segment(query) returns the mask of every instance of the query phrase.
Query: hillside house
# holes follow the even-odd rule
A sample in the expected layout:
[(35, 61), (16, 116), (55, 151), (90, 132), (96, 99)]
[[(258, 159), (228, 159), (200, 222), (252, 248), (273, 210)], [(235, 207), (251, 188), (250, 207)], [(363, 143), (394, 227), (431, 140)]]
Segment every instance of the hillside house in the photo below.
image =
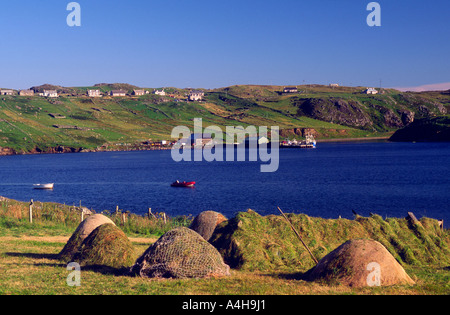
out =
[(14, 91), (12, 90), (0, 90), (0, 95), (13, 95), (14, 93)]
[(58, 96), (58, 94), (56, 90), (44, 90), (42, 94), (42, 96), (52, 98), (57, 98)]
[(153, 92), (155, 95), (164, 96), (166, 95), (166, 92), (164, 90), (163, 88), (163, 90), (159, 91), (161, 90), (156, 90)]
[(200, 101), (202, 100), (204, 96), (204, 92), (199, 90), (192, 90), (189, 95), (189, 100), (192, 101)]
[(375, 88), (370, 88), (366, 89), (364, 93), (367, 94), (375, 95), (379, 93), (378, 92)]
[(283, 93), (298, 93), (298, 88), (296, 87), (286, 87), (283, 89)]
[(88, 90), (87, 92), (89, 97), (102, 97), (102, 95), (100, 91), (101, 90), (96, 89), (98, 90)]
[(195, 133), (190, 135), (190, 144), (194, 146), (202, 146), (202, 147), (206, 145), (212, 144), (212, 138), (211, 134), (207, 133), (202, 134), (200, 133)]
[(194, 133), (196, 134), (191, 134), (189, 138), (185, 138), (181, 139), (178, 140), (178, 144), (182, 146), (186, 146), (203, 147), (206, 145), (211, 145), (213, 144), (213, 140), (211, 136), (211, 134), (205, 133), (206, 134), (198, 133)]
[(32, 90), (20, 90), (19, 93), (20, 96), (34, 96), (34, 91)]
[(133, 90), (133, 95), (138, 96), (142, 96), (146, 94), (145, 92), (146, 91), (142, 89), (140, 90)]
[(123, 90), (112, 90), (110, 93), (111, 96), (116, 97), (122, 97), (126, 96), (127, 92)]

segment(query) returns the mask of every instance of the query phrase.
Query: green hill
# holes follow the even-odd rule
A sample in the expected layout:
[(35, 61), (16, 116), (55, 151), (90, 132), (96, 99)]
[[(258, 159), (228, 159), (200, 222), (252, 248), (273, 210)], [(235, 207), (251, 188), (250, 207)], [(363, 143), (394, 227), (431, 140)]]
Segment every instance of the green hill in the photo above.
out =
[[(0, 96), (0, 154), (47, 152), (75, 152), (83, 150), (116, 149), (135, 147), (147, 140), (170, 140), (172, 128), (181, 125), (193, 128), (193, 118), (203, 118), (203, 126), (215, 125), (225, 129), (225, 126), (280, 126), (282, 137), (300, 137), (299, 129), (314, 129), (317, 139), (343, 138), (386, 137), (416, 119), (445, 114), (450, 110), (450, 92), (404, 93), (394, 90), (383, 90), (377, 95), (368, 95), (361, 93), (366, 89), (361, 87), (332, 87), (316, 85), (297, 86), (299, 93), (283, 93), (283, 86), (268, 86), (242, 85), (210, 90), (206, 90), (203, 102), (187, 102), (189, 89), (166, 88), (166, 96), (152, 95), (153, 88), (144, 88), (150, 93), (142, 96), (111, 97), (106, 95), (111, 90), (122, 89), (130, 93), (138, 87), (127, 84), (108, 84), (104, 83), (91, 87), (62, 87), (48, 84), (32, 88), (38, 93), (46, 89), (56, 89), (61, 97), (52, 99), (39, 96)], [(105, 96), (98, 98), (90, 98), (86, 96), (88, 89), (99, 89)]]

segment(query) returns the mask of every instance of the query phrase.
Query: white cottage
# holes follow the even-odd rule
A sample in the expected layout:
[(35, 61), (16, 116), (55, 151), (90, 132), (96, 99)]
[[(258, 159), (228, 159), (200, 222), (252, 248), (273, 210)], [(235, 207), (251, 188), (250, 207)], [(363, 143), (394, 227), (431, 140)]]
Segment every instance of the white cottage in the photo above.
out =
[(201, 101), (204, 96), (204, 92), (199, 90), (192, 90), (189, 95), (189, 100), (192, 101)]
[(101, 97), (102, 95), (100, 91), (101, 90), (96, 89), (98, 90), (88, 90), (88, 96), (91, 97)]
[(367, 88), (369, 89), (365, 90), (365, 94), (371, 94), (373, 95), (378, 94), (378, 91), (374, 88)]
[(52, 98), (57, 98), (58, 96), (58, 94), (56, 90), (44, 90), (44, 93), (43, 91), (42, 96)]

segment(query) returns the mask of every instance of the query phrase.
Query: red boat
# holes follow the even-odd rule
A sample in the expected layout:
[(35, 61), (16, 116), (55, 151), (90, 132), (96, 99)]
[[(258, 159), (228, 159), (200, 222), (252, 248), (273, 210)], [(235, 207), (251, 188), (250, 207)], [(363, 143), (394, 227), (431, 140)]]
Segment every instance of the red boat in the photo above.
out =
[(197, 183), (195, 182), (187, 182), (185, 181), (181, 182), (177, 181), (171, 184), (172, 187), (195, 187), (193, 186)]

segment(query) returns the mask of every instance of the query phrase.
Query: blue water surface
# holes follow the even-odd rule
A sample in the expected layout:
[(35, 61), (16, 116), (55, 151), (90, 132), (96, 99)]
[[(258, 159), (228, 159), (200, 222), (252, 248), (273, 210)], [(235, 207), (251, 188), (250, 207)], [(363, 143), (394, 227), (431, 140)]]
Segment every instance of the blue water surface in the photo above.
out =
[[(170, 151), (113, 152), (46, 155), (7, 156), (0, 157), (0, 195), (10, 198), (25, 201), (31, 200), (48, 201), (85, 206), (97, 211), (121, 209), (140, 214), (146, 214), (150, 206), (153, 212), (166, 212), (169, 216), (194, 215), (206, 210), (218, 211), (229, 217), (250, 208), (263, 215), (278, 213), (277, 206), (287, 212), (300, 213), (327, 218), (353, 218), (352, 210), (364, 216), (375, 213), (385, 217), (405, 217), (410, 210), (419, 218), (423, 216), (445, 220), (445, 227), (450, 225), (450, 143), (404, 143), (374, 142), (370, 143), (320, 143), (316, 149), (280, 149), (278, 172), (262, 173), (259, 167), (265, 162), (173, 162)], [(177, 179), (198, 182), (194, 189), (174, 188), (169, 185)], [(55, 183), (54, 191), (33, 190), (32, 184)]]

